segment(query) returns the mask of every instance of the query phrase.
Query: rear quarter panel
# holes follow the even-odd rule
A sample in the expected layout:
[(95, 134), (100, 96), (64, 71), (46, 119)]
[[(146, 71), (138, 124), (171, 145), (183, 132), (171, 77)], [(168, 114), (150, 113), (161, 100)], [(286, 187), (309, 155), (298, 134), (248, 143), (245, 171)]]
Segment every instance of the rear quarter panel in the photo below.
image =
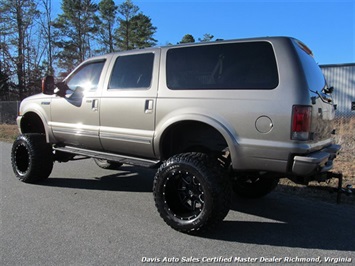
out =
[[(290, 140), (292, 106), (296, 104), (303, 105), (310, 105), (309, 93), (302, 69), (299, 64), (296, 54), (289, 38), (277, 38), (275, 39), (264, 39), (272, 44), (276, 57), (279, 76), (279, 84), (275, 89), (265, 90), (171, 90), (167, 87), (166, 70), (163, 62), (160, 68), (160, 79), (157, 105), (155, 147), (155, 151), (158, 151), (160, 137), (164, 131), (171, 123), (176, 122), (177, 117), (182, 120), (187, 118), (208, 123), (216, 127), (225, 138), (230, 150), (234, 169), (253, 170), (267, 170), (281, 172), (287, 172), (287, 162), (291, 153), (300, 153), (305, 152), (311, 148), (309, 144), (299, 143)], [(162, 61), (166, 63), (167, 48), (162, 53)], [(260, 127), (269, 127), (269, 130), (260, 130)]]

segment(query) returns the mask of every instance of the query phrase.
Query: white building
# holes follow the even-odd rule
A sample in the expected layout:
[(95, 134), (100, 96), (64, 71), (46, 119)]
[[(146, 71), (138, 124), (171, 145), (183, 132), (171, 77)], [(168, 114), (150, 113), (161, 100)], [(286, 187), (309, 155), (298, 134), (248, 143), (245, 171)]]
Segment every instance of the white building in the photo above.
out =
[(347, 64), (342, 64), (322, 65), (320, 66), (325, 77), (329, 87), (332, 86), (334, 87), (333, 98), (336, 105), (337, 103), (337, 112), (336, 110), (338, 116), (355, 116), (355, 63), (351, 63)]

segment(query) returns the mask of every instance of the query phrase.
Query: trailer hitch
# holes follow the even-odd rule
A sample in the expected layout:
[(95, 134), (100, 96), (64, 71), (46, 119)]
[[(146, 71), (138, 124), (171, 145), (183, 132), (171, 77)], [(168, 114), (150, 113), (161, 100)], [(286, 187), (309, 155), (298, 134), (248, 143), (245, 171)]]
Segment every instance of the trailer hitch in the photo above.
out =
[(352, 195), (353, 191), (352, 189), (352, 185), (348, 185), (344, 188), (342, 187), (343, 185), (343, 174), (341, 173), (327, 172), (327, 179), (335, 178), (338, 179), (338, 185), (337, 189), (335, 189), (337, 193), (337, 204), (340, 204), (341, 202), (341, 196), (342, 194), (346, 194), (348, 196)]

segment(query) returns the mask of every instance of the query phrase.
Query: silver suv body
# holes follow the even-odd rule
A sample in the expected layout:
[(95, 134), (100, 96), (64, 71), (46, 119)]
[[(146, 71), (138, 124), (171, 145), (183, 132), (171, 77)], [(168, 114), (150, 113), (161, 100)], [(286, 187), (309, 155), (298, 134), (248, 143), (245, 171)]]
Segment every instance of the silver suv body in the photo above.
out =
[[(332, 122), (335, 112), (331, 92), (309, 48), (296, 39), (285, 37), (272, 37), (172, 46), (122, 52), (92, 58), (82, 63), (63, 81), (54, 86), (51, 78), (44, 81), (44, 93), (27, 98), (22, 102), (17, 122), (22, 134), (42, 134), (53, 150), (53, 160), (64, 161), (71, 159), (77, 154), (96, 158), (109, 165), (128, 163), (152, 167), (161, 165), (154, 182), (155, 188), (168, 183), (161, 175), (170, 172), (166, 170), (171, 164), (184, 165), (205, 163), (214, 157), (226, 169), (236, 189), (241, 195), (257, 197), (265, 194), (276, 186), (278, 178), (287, 177), (297, 182), (305, 183), (332, 168), (332, 162), (341, 147), (332, 143)], [(188, 232), (204, 226), (185, 226), (169, 223), (169, 210), (174, 203), (167, 206), (158, 202), (162, 196), (158, 187), (155, 192), (157, 207), (164, 220), (175, 229)], [(185, 206), (199, 201), (199, 209), (206, 206), (206, 199), (201, 200), (201, 195), (193, 200), (186, 200)], [(191, 187), (188, 196), (204, 189), (197, 187), (197, 181), (186, 181)], [(257, 186), (247, 186), (250, 178), (255, 184), (261, 180), (272, 180)], [(197, 220), (200, 212), (186, 219)], [(19, 176), (14, 158), (15, 172)], [(177, 207), (174, 216), (181, 209)], [(181, 215), (180, 221), (187, 220)]]

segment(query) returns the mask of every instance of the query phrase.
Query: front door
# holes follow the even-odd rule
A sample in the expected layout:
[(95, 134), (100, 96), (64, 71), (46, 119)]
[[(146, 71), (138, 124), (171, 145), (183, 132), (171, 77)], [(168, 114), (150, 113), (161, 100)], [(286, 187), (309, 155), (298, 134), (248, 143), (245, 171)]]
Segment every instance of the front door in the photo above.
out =
[(105, 59), (96, 59), (96, 60), (85, 63), (66, 79), (64, 82), (69, 88), (65, 97), (56, 96), (51, 103), (51, 120), (50, 125), (57, 141), (67, 145), (98, 150), (102, 149), (99, 138), (99, 112), (100, 100), (99, 95), (100, 91), (99, 89), (102, 84), (104, 75), (102, 74), (105, 63)]

